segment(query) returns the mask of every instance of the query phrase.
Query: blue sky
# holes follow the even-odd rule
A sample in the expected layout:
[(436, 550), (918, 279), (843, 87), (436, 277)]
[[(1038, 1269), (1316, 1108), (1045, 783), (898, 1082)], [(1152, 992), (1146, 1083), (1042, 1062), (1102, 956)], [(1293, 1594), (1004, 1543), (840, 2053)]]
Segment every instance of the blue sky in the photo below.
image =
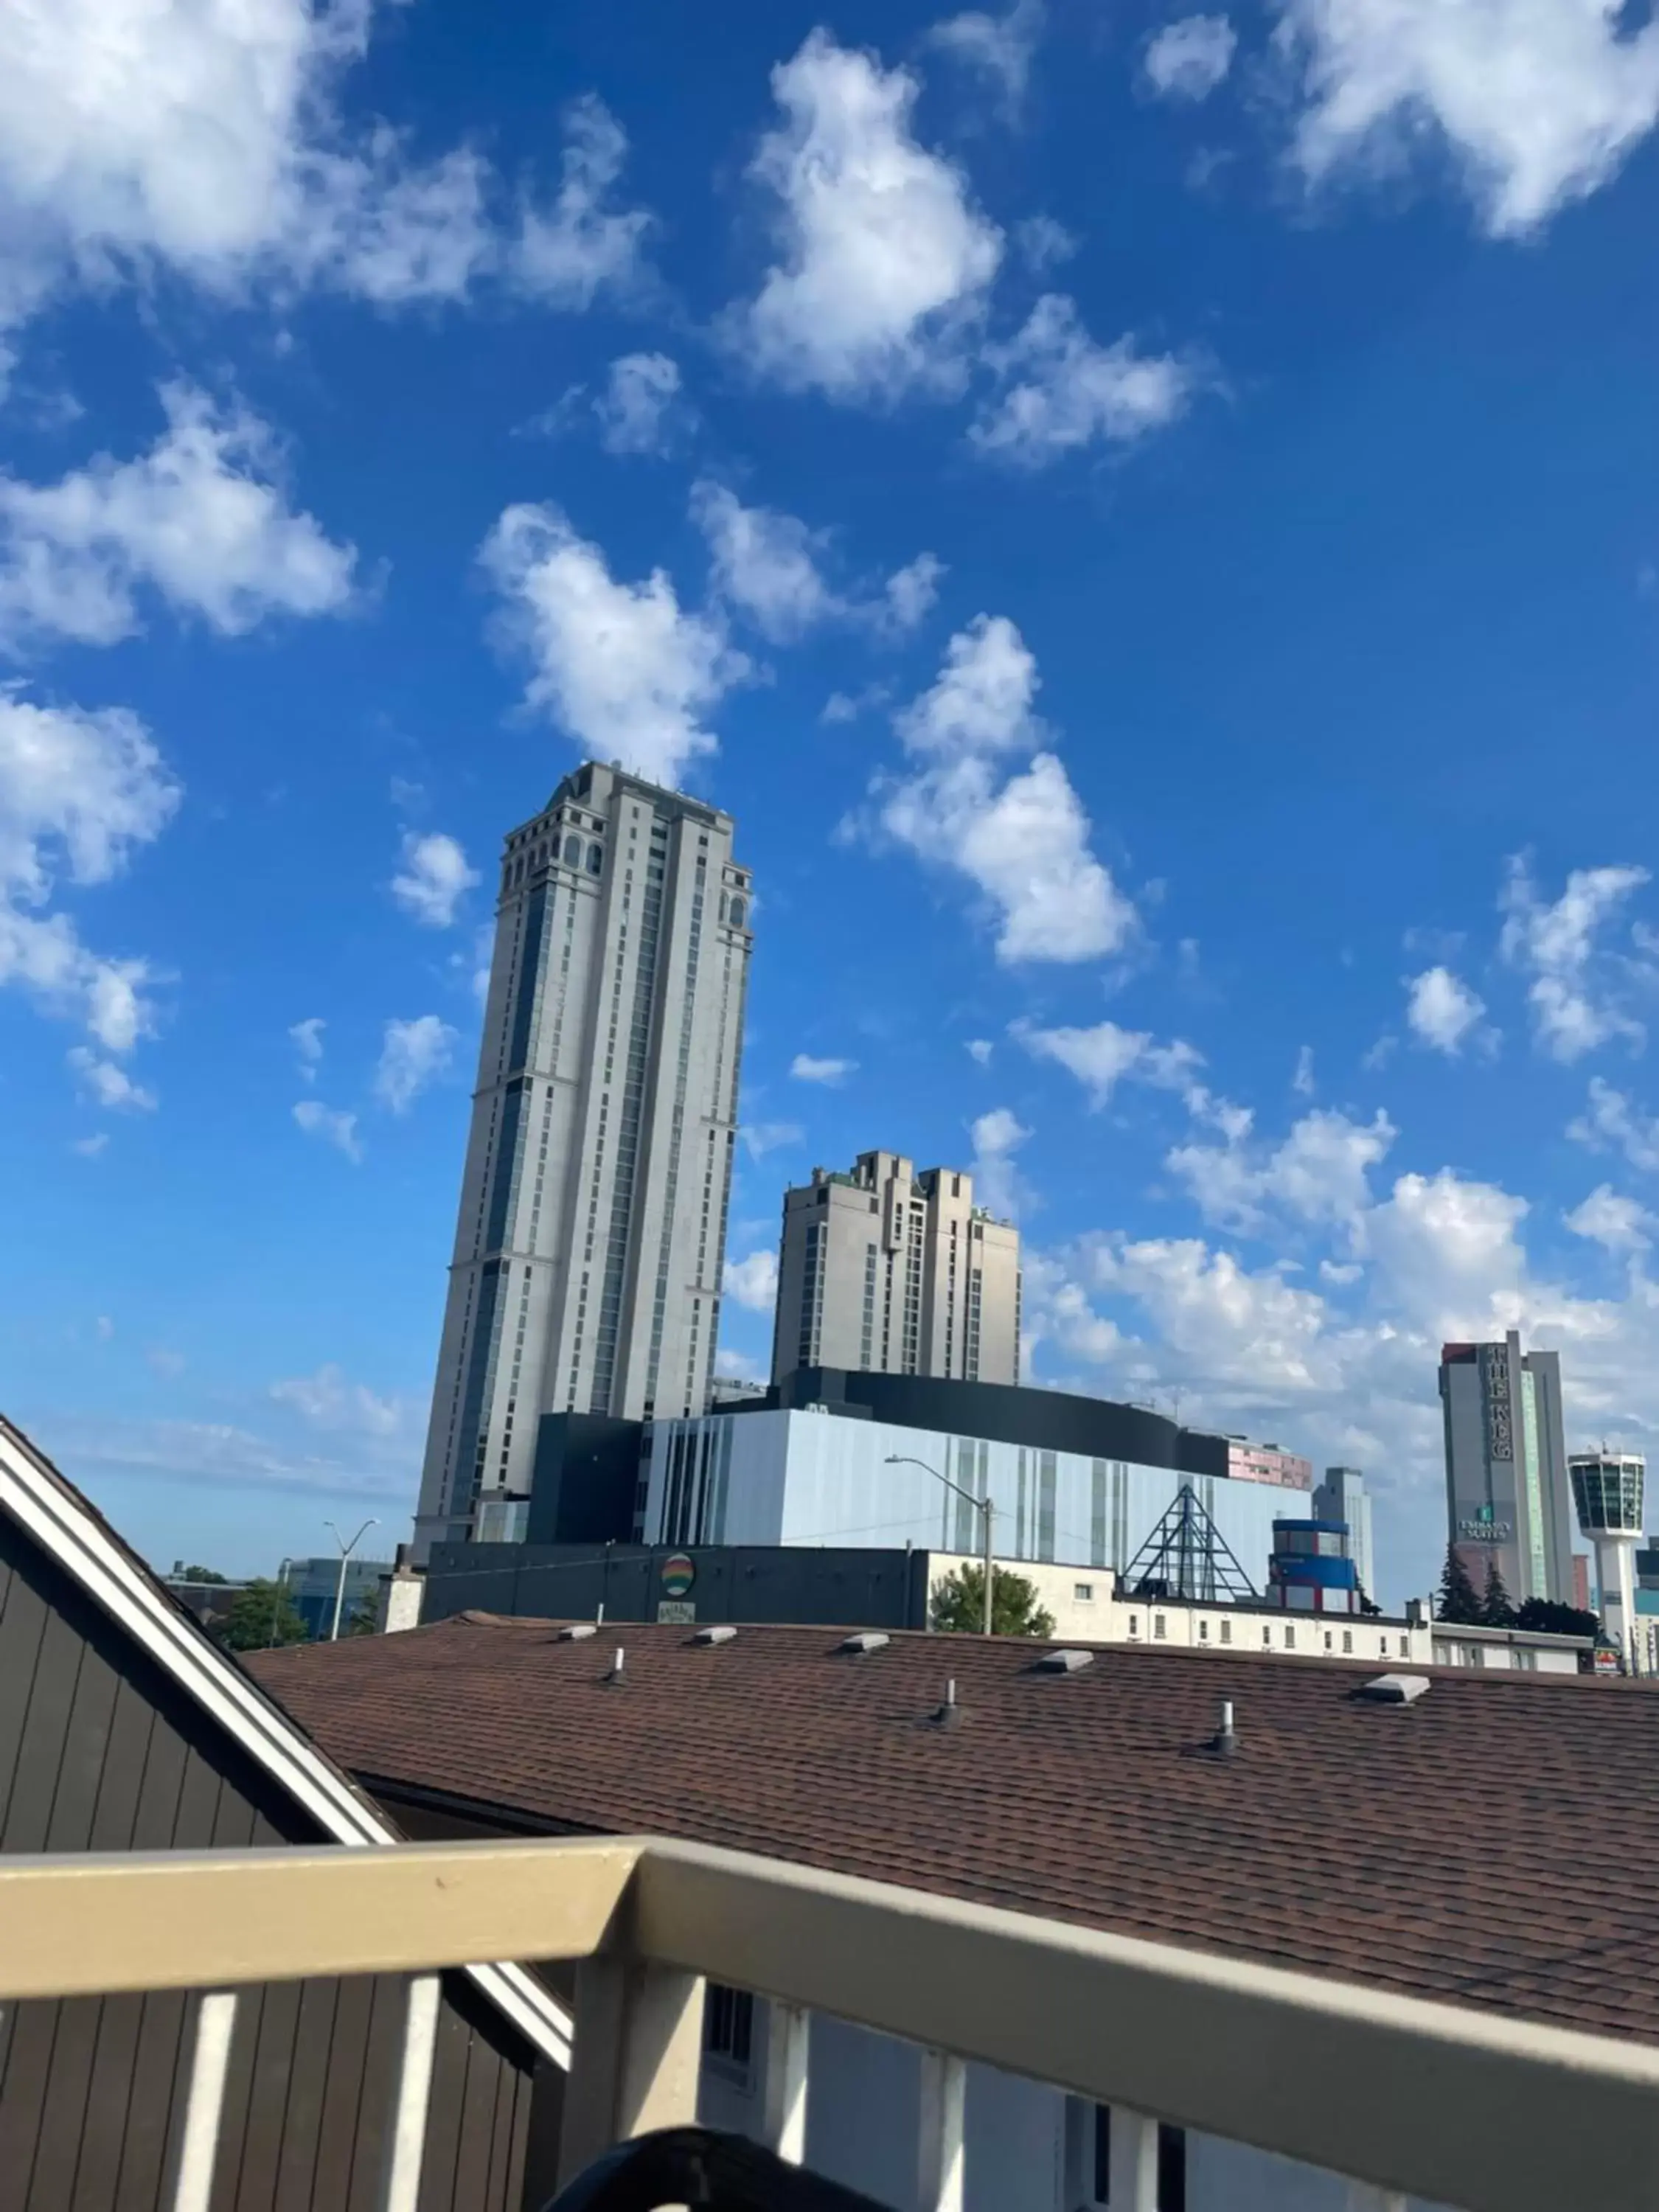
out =
[(1028, 0), (1001, 14), (729, 6), (716, 45), (673, 9), (461, 5), (68, 0), (0, 16), (0, 1155), (7, 1166), (0, 1399), (148, 1553), (250, 1571), (326, 1546), (329, 1516), (406, 1534), (451, 1237), (497, 842), (586, 751), (635, 760), (731, 809), (761, 890), (724, 1351), (737, 1372), (766, 1361), (771, 1249), (783, 1182), (877, 1144), (966, 1165), (1022, 1220), (1036, 1376), (1144, 1400), (1373, 1473), (1384, 1596), (1426, 1587), (1444, 1541), (1435, 1366), (1440, 1339), (1516, 1326), (1563, 1353), (1570, 1439), (1646, 1446), (1659, 1415), (1659, 1295), (1652, 1280), (1659, 1094), (1646, 1049), (1659, 990), (1652, 734), (1659, 587), (1659, 306), (1645, 275), (1658, 191), (1659, 29), (1572, 0), (1274, 0), (1229, 11)]

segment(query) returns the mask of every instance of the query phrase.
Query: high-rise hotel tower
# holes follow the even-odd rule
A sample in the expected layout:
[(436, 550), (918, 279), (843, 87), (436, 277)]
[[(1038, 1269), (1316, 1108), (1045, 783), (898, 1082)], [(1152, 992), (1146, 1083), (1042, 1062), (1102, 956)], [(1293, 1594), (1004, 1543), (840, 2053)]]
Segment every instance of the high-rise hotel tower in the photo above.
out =
[(733, 861), (731, 817), (613, 768), (589, 763), (562, 782), (543, 812), (507, 838), (479, 1066), (416, 1529), (417, 1547), (512, 1524), (495, 1507), (529, 1496), (540, 1415), (574, 1413), (633, 1419), (702, 1413), (708, 1401), (716, 1344), (738, 1097), (752, 897), (750, 873)]

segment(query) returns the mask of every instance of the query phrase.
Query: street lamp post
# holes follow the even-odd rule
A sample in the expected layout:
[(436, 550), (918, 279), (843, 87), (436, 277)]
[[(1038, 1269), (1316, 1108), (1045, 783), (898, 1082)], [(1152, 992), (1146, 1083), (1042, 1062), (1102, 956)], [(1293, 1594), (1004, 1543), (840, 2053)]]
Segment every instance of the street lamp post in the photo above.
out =
[(377, 1517), (371, 1517), (362, 1524), (348, 1543), (342, 1538), (337, 1526), (331, 1521), (325, 1522), (334, 1534), (341, 1550), (340, 1562), (330, 1640), (338, 1640), (348, 1564), (352, 1553), (368, 1528), (378, 1524)]
[(286, 1592), (286, 1582), (289, 1571), (293, 1562), (290, 1557), (285, 1556), (280, 1562), (272, 1602), (268, 1648), (275, 1648), (280, 1608)]
[(982, 1632), (988, 1637), (993, 1633), (993, 1611), (994, 1557), (993, 1529), (994, 1509), (988, 1489), (988, 1476), (986, 1496), (981, 1498), (928, 1463), (909, 1455), (890, 1455), (886, 1456), (885, 1464), (908, 1464), (920, 1467), (980, 1512), (982, 1519), (984, 1573)]

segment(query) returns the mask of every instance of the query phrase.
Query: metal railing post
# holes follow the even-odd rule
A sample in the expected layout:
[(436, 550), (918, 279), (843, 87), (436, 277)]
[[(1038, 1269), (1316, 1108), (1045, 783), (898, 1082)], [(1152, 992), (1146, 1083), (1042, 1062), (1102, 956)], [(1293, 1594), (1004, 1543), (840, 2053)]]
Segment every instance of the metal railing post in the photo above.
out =
[(791, 2165), (802, 2165), (805, 2155), (810, 2014), (805, 2008), (775, 2000), (769, 2002), (762, 2140), (784, 2160)]
[(1158, 2212), (1158, 2124), (1155, 2118), (1115, 2106), (1111, 2114), (1111, 2201), (1115, 2208), (1121, 2203), (1125, 2212)]
[(233, 1990), (204, 1991), (197, 2007), (194, 2038), (177, 2174), (172, 2200), (172, 2212), (209, 2212), (220, 2132), (229, 2055), (237, 2011), (237, 1994)]
[(441, 1977), (435, 1973), (414, 1977), (408, 1985), (404, 2037), (401, 2043), (395, 2101), (382, 2178), (380, 2212), (416, 2212), (420, 2192), (441, 1996)]
[(921, 2212), (963, 2212), (964, 2179), (963, 2143), (966, 2067), (962, 2058), (933, 2049), (921, 2053), (918, 2148), (918, 2203)]
[(614, 2144), (659, 2128), (693, 2123), (696, 2118), (705, 1985), (702, 1977), (622, 1954), (585, 1958), (577, 1967), (571, 2068), (566, 2090), (559, 2166), (561, 2187)]

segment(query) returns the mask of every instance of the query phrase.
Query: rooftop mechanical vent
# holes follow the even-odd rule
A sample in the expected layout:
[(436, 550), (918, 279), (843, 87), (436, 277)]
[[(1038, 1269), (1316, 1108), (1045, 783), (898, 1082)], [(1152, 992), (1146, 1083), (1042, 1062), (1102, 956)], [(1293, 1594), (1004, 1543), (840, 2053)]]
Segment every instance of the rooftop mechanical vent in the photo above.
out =
[(596, 1627), (592, 1624), (574, 1624), (560, 1628), (556, 1633), (556, 1641), (580, 1641), (592, 1638), (596, 1633)]
[(1362, 1686), (1355, 1694), (1364, 1700), (1390, 1705), (1410, 1705), (1425, 1696), (1431, 1687), (1430, 1679), (1421, 1676), (1388, 1674), (1373, 1679)]
[(886, 1646), (890, 1639), (885, 1632), (870, 1631), (854, 1633), (843, 1639), (836, 1648), (839, 1652), (855, 1655), (865, 1655)]
[(695, 1644), (703, 1646), (719, 1645), (734, 1640), (737, 1632), (735, 1627), (729, 1626), (711, 1626), (697, 1629), (690, 1640)]
[(1094, 1655), (1091, 1651), (1073, 1648), (1060, 1648), (1046, 1652), (1035, 1662), (1035, 1671), (1069, 1674), (1083, 1669), (1092, 1663)]

